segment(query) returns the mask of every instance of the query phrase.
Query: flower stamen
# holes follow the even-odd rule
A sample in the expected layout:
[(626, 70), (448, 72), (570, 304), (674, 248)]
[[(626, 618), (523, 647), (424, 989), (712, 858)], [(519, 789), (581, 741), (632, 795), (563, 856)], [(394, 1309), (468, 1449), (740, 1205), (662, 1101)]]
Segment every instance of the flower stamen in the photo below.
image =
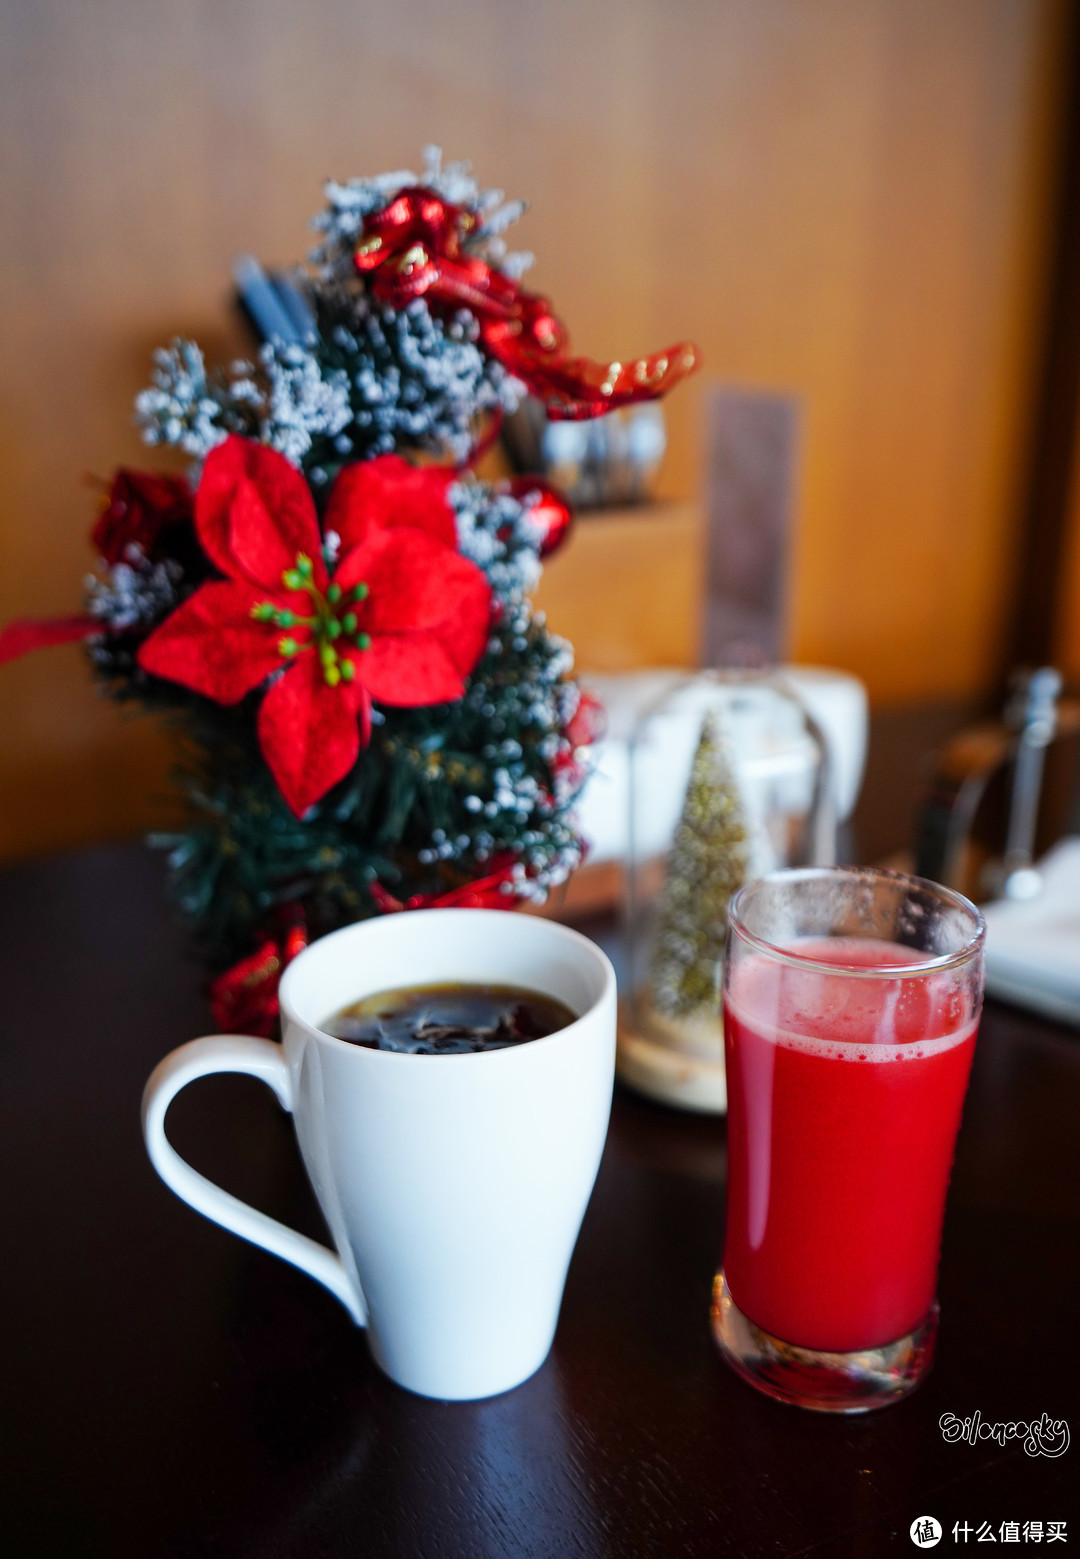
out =
[(351, 660), (339, 658), (334, 642), (345, 635), (363, 652), (371, 648), (371, 635), (358, 631), (359, 621), (356, 611), (351, 609), (338, 616), (340, 604), (359, 603), (369, 598), (370, 586), (363, 581), (352, 588), (345, 597), (341, 586), (335, 583), (329, 585), (324, 596), (314, 582), (312, 560), (305, 554), (298, 552), (295, 567), (282, 572), (282, 583), (286, 589), (306, 592), (312, 599), (314, 616), (305, 617), (272, 601), (258, 602), (250, 608), (250, 615), (254, 620), (287, 629), (301, 626), (310, 629), (313, 642), (300, 643), (289, 634), (280, 638), (276, 647), (284, 659), (292, 658), (306, 649), (317, 648), (325, 682), (332, 687), (355, 680), (356, 669)]

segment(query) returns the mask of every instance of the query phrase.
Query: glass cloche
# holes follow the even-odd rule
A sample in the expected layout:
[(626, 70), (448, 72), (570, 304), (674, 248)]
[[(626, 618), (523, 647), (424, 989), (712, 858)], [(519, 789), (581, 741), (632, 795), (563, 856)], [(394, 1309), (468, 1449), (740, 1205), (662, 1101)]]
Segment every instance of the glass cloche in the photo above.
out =
[(720, 993), (728, 900), (743, 882), (780, 867), (830, 863), (835, 859), (836, 833), (822, 732), (781, 672), (716, 672), (688, 676), (674, 685), (640, 719), (629, 744), (629, 814), (625, 914), (630, 980), (620, 1013), (618, 1072), (624, 1082), (654, 1097), (688, 1109), (719, 1113), (727, 1109)]

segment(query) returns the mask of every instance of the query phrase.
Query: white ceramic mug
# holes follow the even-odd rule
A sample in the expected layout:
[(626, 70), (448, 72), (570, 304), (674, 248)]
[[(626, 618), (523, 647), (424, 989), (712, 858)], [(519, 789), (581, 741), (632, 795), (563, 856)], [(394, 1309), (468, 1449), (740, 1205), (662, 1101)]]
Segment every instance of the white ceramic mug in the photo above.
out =
[[(395, 914), (346, 927), (313, 943), (285, 970), (280, 989), (283, 1043), (223, 1034), (196, 1040), (169, 1054), (153, 1072), (143, 1096), (143, 1128), (149, 1155), (159, 1174), (178, 1195), (221, 1225), (290, 1261), (329, 1288), (367, 1332), (374, 1359), (393, 1380), (416, 1393), (445, 1400), (475, 1399), (507, 1391), (534, 1373), (550, 1350), (569, 1261), (599, 1165), (610, 1111), (616, 1027), (616, 978), (607, 957), (585, 937), (555, 922), (500, 911), (445, 909)], [(194, 1078), (222, 1071), (250, 1073), (265, 1080), (294, 1119), (300, 1151), (336, 1248), (334, 1252), (236, 1199), (193, 1170), (172, 1149), (163, 1130), (169, 1101)], [(577, 1022), (545, 1038), (497, 1051), (430, 1057), (371, 1050), (328, 1036), (318, 1026), (343, 1006), (380, 990), (443, 982), (512, 984), (556, 997), (578, 1014)]]

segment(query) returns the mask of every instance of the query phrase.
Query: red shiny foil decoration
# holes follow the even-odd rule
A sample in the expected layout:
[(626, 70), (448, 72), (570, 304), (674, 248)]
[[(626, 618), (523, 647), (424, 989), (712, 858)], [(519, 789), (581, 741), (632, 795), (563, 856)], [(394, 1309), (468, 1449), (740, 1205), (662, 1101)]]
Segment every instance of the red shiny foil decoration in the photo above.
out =
[(418, 909), (451, 907), (512, 909), (515, 905), (513, 897), (501, 891), (503, 885), (511, 880), (515, 858), (511, 854), (493, 858), (496, 868), (491, 874), (439, 895), (416, 894), (404, 901), (397, 898), (378, 882), (372, 883), (370, 891), (380, 913), (393, 913)]
[(567, 501), (556, 488), (535, 476), (519, 476), (509, 480), (508, 489), (511, 495), (527, 506), (532, 521), (541, 529), (540, 557), (545, 558), (554, 553), (567, 538), (573, 522), (573, 510)]
[(402, 189), (386, 207), (366, 218), (354, 258), (358, 272), (369, 279), (374, 297), (399, 309), (420, 296), (449, 310), (465, 307), (477, 318), (483, 348), (542, 401), (552, 420), (580, 420), (596, 417), (623, 406), (657, 398), (696, 369), (700, 358), (694, 345), (685, 341), (656, 354), (626, 363), (600, 363), (584, 357), (569, 357), (567, 332), (546, 298), (523, 290), (517, 282), (463, 249), (463, 241), (475, 230), (479, 218), (468, 209), (446, 201), (431, 189), (415, 186)]
[(297, 907), (291, 911), (295, 922), (279, 937), (269, 936), (254, 953), (239, 961), (213, 980), (209, 987), (209, 1000), (214, 1021), (222, 1032), (269, 1037), (275, 1032), (280, 1013), (278, 993), (280, 978), (284, 969), (307, 944), (307, 935), (302, 913)]
[[(255, 951), (230, 967), (212, 981), (208, 992), (213, 1018), (221, 1032), (270, 1037), (276, 1030), (280, 1015), (278, 990), (282, 972), (309, 942), (302, 907), (291, 904), (281, 915), (287, 927), (281, 935), (269, 935)], [(380, 913), (393, 913), (425, 908), (455, 907), (512, 909), (516, 907), (513, 897), (500, 890), (511, 878), (515, 858), (507, 854), (493, 859), (494, 872), (439, 895), (414, 895), (402, 902), (376, 881), (371, 886), (371, 894)]]

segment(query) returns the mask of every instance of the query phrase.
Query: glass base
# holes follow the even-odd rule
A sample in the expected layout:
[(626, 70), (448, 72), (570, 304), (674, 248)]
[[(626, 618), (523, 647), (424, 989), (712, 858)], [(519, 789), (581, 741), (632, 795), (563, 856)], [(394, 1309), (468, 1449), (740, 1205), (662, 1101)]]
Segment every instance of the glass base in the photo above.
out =
[(936, 1301), (920, 1325), (906, 1336), (881, 1347), (854, 1352), (826, 1352), (786, 1343), (765, 1332), (740, 1311), (733, 1299), (721, 1269), (714, 1281), (711, 1315), (713, 1334), (727, 1362), (745, 1381), (778, 1400), (817, 1411), (856, 1414), (885, 1406), (909, 1394), (928, 1373), (933, 1357), (939, 1310)]

